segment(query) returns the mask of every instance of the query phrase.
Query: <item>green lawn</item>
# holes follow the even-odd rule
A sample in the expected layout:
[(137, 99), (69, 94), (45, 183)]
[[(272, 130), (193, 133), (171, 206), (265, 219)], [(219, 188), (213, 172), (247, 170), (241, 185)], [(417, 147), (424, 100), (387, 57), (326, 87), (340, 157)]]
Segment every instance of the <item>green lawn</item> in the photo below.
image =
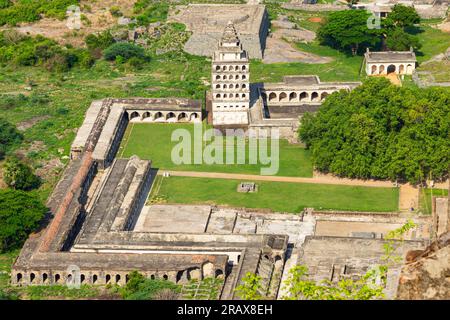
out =
[(428, 25), (423, 25), (415, 32), (420, 31), (415, 35), (417, 35), (422, 46), (416, 54), (418, 63), (431, 59), (434, 56), (445, 52), (450, 45), (450, 34), (441, 31)]
[(259, 189), (257, 193), (240, 193), (236, 192), (237, 185), (242, 181), (234, 180), (182, 177), (172, 177), (167, 178), (157, 177), (163, 180), (158, 191), (152, 191), (151, 197), (159, 197), (170, 203), (199, 204), (203, 203), (208, 204), (227, 205), (236, 207), (259, 208), (265, 208), (281, 212), (299, 212), (306, 207), (313, 207), (317, 209), (324, 209), (386, 212), (398, 210), (398, 188), (386, 188), (364, 187), (332, 185), (256, 181)]
[(437, 189), (425, 188), (421, 188), (420, 190), (419, 201), (419, 205), (420, 209), (423, 214), (431, 214), (432, 212), (432, 197), (435, 196), (448, 196), (448, 189)]
[[(146, 124), (138, 123), (136, 124), (130, 124), (123, 140), (119, 154), (120, 157), (129, 157), (133, 155), (137, 155), (143, 159), (149, 159), (153, 161), (152, 167), (163, 169), (214, 172), (256, 174), (260, 174), (260, 167), (268, 167), (268, 165), (254, 164), (248, 164), (248, 153), (250, 148), (247, 143), (245, 164), (184, 164), (178, 165), (173, 162), (171, 158), (172, 148), (178, 144), (178, 141), (172, 142), (171, 137), (172, 132), (176, 129), (187, 129), (193, 138), (194, 125), (190, 124), (169, 124), (165, 123), (155, 124)], [(312, 177), (312, 173), (313, 169), (310, 157), (310, 152), (299, 145), (290, 144), (285, 140), (279, 140), (279, 170), (277, 175), (284, 176), (291, 176)], [(227, 148), (223, 148), (224, 154)], [(194, 150), (192, 146), (192, 155)]]
[(321, 56), (329, 57), (333, 59), (330, 63), (320, 64), (296, 63), (283, 63), (265, 64), (258, 60), (252, 60), (250, 65), (251, 71), (251, 82), (272, 82), (281, 81), (284, 75), (318, 75), (322, 81), (359, 81), (363, 78), (360, 74), (363, 58), (362, 56), (350, 56), (346, 54), (329, 47), (321, 45), (316, 41), (311, 43), (296, 43), (295, 45), (299, 50), (315, 54)]

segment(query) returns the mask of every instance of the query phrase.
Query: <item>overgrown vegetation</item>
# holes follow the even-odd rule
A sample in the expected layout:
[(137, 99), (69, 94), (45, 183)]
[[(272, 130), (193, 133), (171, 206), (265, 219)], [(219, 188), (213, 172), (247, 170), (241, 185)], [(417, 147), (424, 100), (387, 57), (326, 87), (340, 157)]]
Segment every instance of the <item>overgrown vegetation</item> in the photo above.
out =
[(27, 238), (30, 232), (36, 229), (47, 211), (47, 209), (36, 195), (37, 194), (11, 189), (0, 189), (0, 252), (4, 252), (12, 249), (19, 248)]
[(156, 299), (173, 300), (177, 298), (180, 291), (180, 287), (174, 283), (167, 280), (155, 279), (151, 279), (147, 278), (143, 275), (136, 271), (134, 271), (129, 274), (129, 280), (125, 286), (121, 288), (117, 288), (119, 292), (125, 300), (151, 300)]
[(43, 37), (39, 35), (35, 37), (26, 36), (13, 30), (7, 30), (0, 33), (0, 63), (5, 64), (9, 64), (17, 66), (44, 66), (48, 71), (52, 71), (60, 72), (67, 71), (76, 65), (86, 67), (90, 67), (93, 63), (93, 58), (86, 49), (78, 49), (61, 46), (54, 41)]
[(104, 50), (104, 59), (111, 61), (115, 60), (126, 61), (132, 58), (142, 59), (143, 60), (146, 58), (144, 50), (142, 47), (129, 43), (115, 43), (110, 46)]
[(134, 12), (136, 15), (137, 24), (142, 25), (147, 25), (150, 23), (160, 21), (165, 21), (167, 18), (169, 7), (169, 1), (139, 0), (134, 4)]
[[(0, 118), (0, 160), (4, 158), (5, 154), (14, 146), (19, 144), (23, 139), (23, 135), (18, 131), (16, 127), (5, 119)], [(2, 100), (0, 95), (0, 110), (2, 105)]]
[(450, 120), (447, 116), (450, 112), (450, 92), (439, 88), (421, 89), (401, 88), (391, 84), (386, 78), (370, 78), (357, 88), (350, 92), (339, 92), (328, 97), (316, 114), (307, 114), (301, 119), (300, 137), (312, 151), (313, 163), (318, 170), (333, 173), (339, 176), (366, 179), (370, 178), (406, 181), (418, 183), (430, 178), (437, 180), (445, 180), (448, 175), (450, 144), (448, 137), (450, 130)]
[(41, 182), (40, 178), (33, 173), (33, 169), (31, 167), (14, 156), (8, 158), (3, 165), (3, 180), (10, 188), (18, 190), (28, 191), (33, 189), (38, 188)]
[(326, 44), (334, 48), (344, 51), (350, 52), (354, 55), (361, 53), (368, 47), (372, 48), (379, 46), (381, 30), (374, 28), (370, 30), (367, 26), (367, 21), (370, 15), (366, 10), (345, 10), (330, 13), (327, 20), (319, 29), (317, 33), (317, 37), (321, 43)]
[(420, 18), (414, 8), (405, 6), (400, 4), (396, 4), (386, 19), (381, 20), (381, 26), (372, 28), (368, 28), (368, 22), (371, 14), (364, 10), (348, 10), (333, 12), (329, 14), (326, 21), (318, 30), (317, 35), (320, 42), (345, 52), (350, 52), (354, 55), (363, 53), (366, 48), (370, 48), (379, 49), (386, 45), (391, 50), (407, 50), (411, 47), (419, 49), (421, 45), (417, 37), (408, 31), (416, 24), (420, 22)]
[(56, 18), (61, 20), (65, 18), (67, 8), (71, 5), (78, 5), (79, 0), (18, 0), (14, 1), (6, 0), (0, 0), (0, 25), (8, 24), (9, 25), (14, 26), (21, 22), (33, 22), (41, 19), (41, 16)]

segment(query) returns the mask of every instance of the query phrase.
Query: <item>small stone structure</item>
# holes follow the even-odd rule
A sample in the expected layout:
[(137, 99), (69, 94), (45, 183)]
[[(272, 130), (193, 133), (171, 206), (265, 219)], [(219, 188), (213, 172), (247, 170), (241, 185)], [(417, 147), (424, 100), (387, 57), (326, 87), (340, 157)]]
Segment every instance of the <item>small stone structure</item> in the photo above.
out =
[(319, 104), (325, 100), (328, 95), (340, 90), (345, 90), (349, 91), (361, 84), (358, 82), (321, 82), (318, 76), (312, 75), (297, 75), (293, 76), (285, 76), (282, 83), (265, 83), (259, 90), (262, 97), (264, 99), (265, 105), (272, 106), (293, 106), (301, 104), (309, 104), (307, 105)]
[(220, 41), (218, 47), (213, 56), (212, 63), (212, 101), (213, 125), (247, 125), (250, 96), (249, 73), (249, 58), (247, 52), (242, 49), (242, 45), (232, 22), (230, 21), (227, 25)]
[(422, 19), (445, 18), (447, 13), (448, 7), (448, 1), (436, 0), (382, 0), (366, 3), (359, 3), (352, 6), (354, 9), (367, 10), (371, 12), (378, 18), (382, 19), (387, 17), (392, 10), (393, 7), (397, 4), (413, 7)]
[(411, 75), (415, 69), (417, 60), (416, 61), (416, 56), (412, 48), (408, 51), (397, 51), (375, 52), (371, 52), (368, 48), (365, 54), (366, 72), (367, 75), (385, 75), (390, 73), (394, 73), (400, 75)]
[(252, 193), (257, 192), (257, 185), (253, 182), (242, 182), (238, 185), (237, 190), (237, 192), (246, 193)]
[(264, 5), (255, 5), (245, 4), (241, 5), (233, 4), (190, 4), (186, 6), (177, 6), (169, 12), (168, 22), (177, 22), (185, 24), (188, 31), (193, 31), (192, 35), (185, 45), (185, 51), (197, 55), (212, 56), (217, 44), (221, 37), (224, 29), (229, 21), (232, 21), (239, 31), (239, 35), (244, 49), (248, 52), (251, 58), (255, 58), (262, 59), (265, 47), (265, 43), (268, 31), (269, 23), (268, 15)]

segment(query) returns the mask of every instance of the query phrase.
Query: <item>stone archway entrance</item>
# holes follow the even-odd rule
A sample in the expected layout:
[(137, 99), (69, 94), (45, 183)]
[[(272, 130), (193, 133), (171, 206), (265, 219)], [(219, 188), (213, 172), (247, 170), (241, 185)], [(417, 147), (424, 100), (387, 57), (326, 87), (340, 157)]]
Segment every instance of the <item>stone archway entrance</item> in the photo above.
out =
[(387, 74), (394, 73), (396, 72), (396, 68), (394, 64), (393, 66), (392, 64), (388, 66), (387, 69)]

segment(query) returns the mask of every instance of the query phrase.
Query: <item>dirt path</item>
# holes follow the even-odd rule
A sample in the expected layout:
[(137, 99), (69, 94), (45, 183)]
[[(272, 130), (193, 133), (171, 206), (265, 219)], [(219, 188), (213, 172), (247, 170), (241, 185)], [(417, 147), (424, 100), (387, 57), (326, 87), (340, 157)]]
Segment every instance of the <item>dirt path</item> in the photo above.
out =
[(419, 200), (419, 188), (413, 186), (409, 184), (404, 184), (400, 186), (399, 201), (399, 210), (404, 212), (408, 211), (412, 208), (416, 209), (418, 208)]
[(300, 183), (325, 184), (357, 186), (376, 187), (394, 187), (393, 183), (384, 181), (365, 180), (361, 180), (320, 176), (311, 178), (297, 177), (273, 176), (267, 176), (244, 174), (223, 173), (211, 172), (180, 171), (179, 171), (159, 170), (157, 175), (163, 175), (164, 172), (168, 172), (170, 176), (192, 177), (207, 178), (230, 179), (238, 180), (283, 182)]

